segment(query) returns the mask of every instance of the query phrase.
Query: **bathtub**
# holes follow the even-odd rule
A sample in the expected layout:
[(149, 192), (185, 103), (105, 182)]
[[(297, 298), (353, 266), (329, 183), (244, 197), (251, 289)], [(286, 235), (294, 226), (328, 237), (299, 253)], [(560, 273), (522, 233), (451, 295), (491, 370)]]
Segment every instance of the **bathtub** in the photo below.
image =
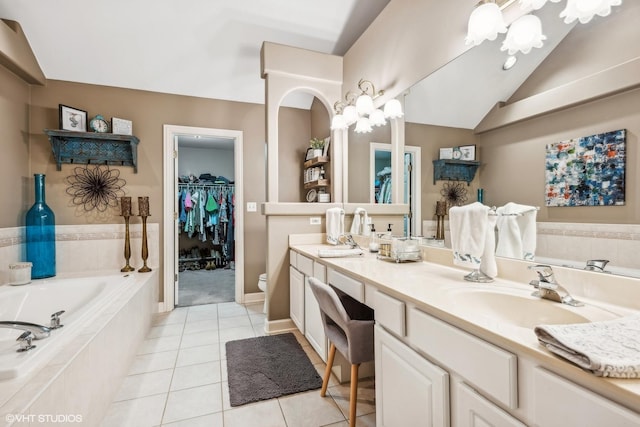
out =
[(113, 294), (127, 285), (132, 279), (132, 275), (113, 275), (108, 276), (85, 278), (51, 279), (35, 280), (29, 284), (21, 286), (0, 286), (0, 321), (20, 321), (34, 323), (49, 327), (51, 314), (64, 310), (65, 311), (60, 317), (63, 327), (53, 330), (48, 338), (31, 341), (37, 347), (27, 352), (16, 352), (19, 347), (16, 338), (23, 332), (15, 329), (0, 328), (0, 381), (18, 377), (40, 367), (54, 356), (56, 352), (76, 334), (80, 326), (90, 322), (92, 317), (100, 313), (100, 308), (105, 306)]
[(0, 328), (0, 426), (14, 425), (10, 420), (16, 420), (16, 415), (32, 414), (69, 414), (81, 417), (84, 425), (99, 425), (149, 328), (153, 314), (158, 308), (159, 275), (156, 270), (150, 273), (95, 273), (81, 277), (77, 274), (35, 281), (25, 286), (0, 286), (0, 319), (25, 321), (48, 326), (52, 312), (66, 310), (60, 318), (63, 327), (52, 331), (48, 338), (31, 341), (38, 347), (27, 352), (17, 353), (18, 344), (16, 339), (22, 331)]

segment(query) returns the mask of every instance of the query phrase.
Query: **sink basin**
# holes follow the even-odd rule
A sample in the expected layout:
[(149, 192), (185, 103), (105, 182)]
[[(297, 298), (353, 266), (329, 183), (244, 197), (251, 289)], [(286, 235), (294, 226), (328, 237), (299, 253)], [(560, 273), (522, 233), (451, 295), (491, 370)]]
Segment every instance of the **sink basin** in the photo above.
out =
[(471, 288), (457, 289), (451, 292), (452, 302), (460, 312), (471, 314), (475, 318), (512, 325), (524, 328), (532, 328), (541, 324), (560, 324), (585, 323), (600, 320), (607, 320), (618, 316), (592, 306), (578, 307), (573, 307), (524, 294), (509, 293), (491, 290)]

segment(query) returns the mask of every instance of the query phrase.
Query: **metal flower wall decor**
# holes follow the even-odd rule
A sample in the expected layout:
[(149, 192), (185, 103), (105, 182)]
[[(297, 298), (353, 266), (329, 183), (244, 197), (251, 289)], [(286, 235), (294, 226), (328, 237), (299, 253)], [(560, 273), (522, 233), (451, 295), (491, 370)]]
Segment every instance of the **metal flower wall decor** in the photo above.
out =
[(111, 169), (107, 166), (91, 166), (87, 165), (86, 167), (75, 167), (72, 174), (65, 179), (70, 186), (65, 190), (72, 198), (73, 204), (84, 207), (84, 210), (88, 212), (96, 209), (100, 212), (104, 212), (110, 207), (118, 207), (118, 197), (124, 195), (122, 188), (126, 185), (126, 181), (119, 177), (120, 173), (119, 169)]
[(467, 190), (463, 184), (459, 182), (445, 182), (440, 192), (442, 199), (446, 202), (449, 207), (454, 206), (460, 206), (464, 204), (467, 200)]

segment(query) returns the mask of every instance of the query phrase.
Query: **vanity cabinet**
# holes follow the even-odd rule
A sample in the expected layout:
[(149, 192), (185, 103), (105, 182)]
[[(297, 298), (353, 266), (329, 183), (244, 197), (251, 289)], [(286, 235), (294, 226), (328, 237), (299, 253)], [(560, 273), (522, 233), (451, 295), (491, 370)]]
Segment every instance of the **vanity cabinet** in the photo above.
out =
[(302, 273), (292, 266), (291, 265), (289, 270), (290, 276), (290, 317), (298, 329), (304, 334), (305, 329), (304, 326), (304, 285), (305, 279)]
[(527, 426), (492, 403), (484, 398), (469, 386), (463, 382), (456, 382), (453, 386), (454, 390), (452, 394), (455, 395), (455, 399), (452, 403), (452, 418), (454, 427), (525, 427)]
[(534, 385), (533, 402), (535, 425), (542, 427), (555, 427), (576, 426), (593, 427), (606, 426), (625, 427), (640, 426), (640, 415), (544, 369), (537, 367), (534, 372)]
[(376, 412), (376, 426), (381, 427), (412, 426), (421, 426), (446, 427), (450, 425), (449, 394), (449, 377), (447, 372), (432, 364), (380, 326), (376, 324), (375, 331)]

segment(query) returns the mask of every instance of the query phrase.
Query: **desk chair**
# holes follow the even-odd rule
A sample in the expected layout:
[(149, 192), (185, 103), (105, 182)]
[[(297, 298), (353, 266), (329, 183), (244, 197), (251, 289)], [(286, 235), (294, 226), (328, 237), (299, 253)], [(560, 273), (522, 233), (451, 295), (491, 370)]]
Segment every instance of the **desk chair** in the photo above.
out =
[(326, 396), (326, 391), (330, 377), (336, 349), (348, 360), (351, 365), (350, 404), (349, 415), (350, 427), (355, 427), (358, 377), (358, 368), (361, 363), (374, 360), (374, 329), (373, 310), (344, 293), (314, 278), (308, 278), (313, 293), (319, 304), (325, 333), (331, 344), (321, 392), (322, 397)]

